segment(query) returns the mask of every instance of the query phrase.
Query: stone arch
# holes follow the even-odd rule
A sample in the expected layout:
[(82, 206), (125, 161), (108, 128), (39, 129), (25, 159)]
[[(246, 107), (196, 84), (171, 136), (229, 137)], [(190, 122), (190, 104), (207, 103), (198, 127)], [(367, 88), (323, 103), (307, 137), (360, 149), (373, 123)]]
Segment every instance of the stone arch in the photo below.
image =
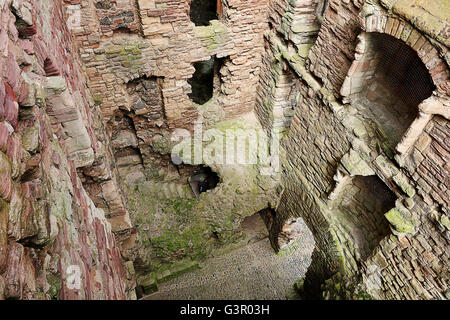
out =
[(402, 41), (408, 46), (415, 51), (429, 72), (435, 86), (440, 93), (448, 95), (450, 94), (450, 74), (446, 62), (439, 56), (439, 52), (427, 38), (419, 31), (402, 19), (396, 16), (389, 16), (382, 12), (379, 14), (367, 15), (360, 20), (360, 23), (363, 30), (368, 33), (375, 32), (391, 36)]
[[(438, 101), (439, 90), (437, 86), (441, 84), (442, 74), (430, 69), (439, 57), (429, 60), (429, 55), (433, 56), (433, 48), (421, 56), (417, 53), (426, 45), (426, 39), (422, 36), (413, 36), (411, 31), (409, 37), (399, 37), (397, 33), (391, 34), (394, 27), (389, 27), (389, 33), (371, 32), (364, 32), (358, 36), (359, 42), (356, 48), (355, 59), (348, 73), (341, 90), (344, 102), (352, 104), (364, 118), (376, 123), (383, 137), (391, 147), (401, 154), (406, 153), (414, 143), (423, 129), (431, 118), (431, 114), (446, 114), (446, 109), (444, 104)], [(448, 71), (445, 67), (444, 73), (446, 77)], [(417, 40), (408, 40), (412, 36)]]
[(271, 244), (274, 250), (278, 253), (287, 253), (295, 251), (301, 243), (302, 238), (306, 236), (312, 236), (304, 220), (300, 217), (284, 217), (279, 215), (276, 210), (269, 207), (259, 212), (260, 215), (266, 225), (268, 231)]

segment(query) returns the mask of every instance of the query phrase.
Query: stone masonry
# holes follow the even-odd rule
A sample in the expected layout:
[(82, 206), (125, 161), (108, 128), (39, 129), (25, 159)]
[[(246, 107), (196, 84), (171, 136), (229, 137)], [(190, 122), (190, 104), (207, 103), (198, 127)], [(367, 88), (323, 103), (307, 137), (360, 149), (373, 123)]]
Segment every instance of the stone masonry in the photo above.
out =
[[(294, 285), (303, 298), (346, 299), (449, 299), (450, 179), (450, 138), (449, 3), (443, 0), (211, 0), (206, 7), (200, 0), (0, 0), (0, 299), (135, 299), (153, 293), (160, 284), (201, 266), (201, 262), (240, 240), (240, 226), (243, 220), (260, 211), (267, 226), (271, 244), (280, 255), (289, 254), (303, 243), (297, 238), (304, 221), (314, 237), (315, 247), (308, 273)], [(219, 158), (227, 131), (237, 129), (231, 145), (249, 131), (257, 133), (236, 148), (249, 149), (249, 158), (255, 156), (254, 141), (279, 141), (279, 147), (271, 144), (269, 162), (229, 164), (202, 159), (196, 163), (187, 155), (171, 157), (181, 138), (200, 131), (206, 134), (183, 141), (195, 152), (200, 147)], [(191, 189), (195, 174), (213, 174), (219, 183), (201, 195)], [(279, 162), (280, 169), (266, 172)]]
[[(102, 181), (113, 181), (114, 171), (107, 159), (109, 144), (107, 138), (98, 134), (102, 127), (102, 117), (93, 102), (77, 55), (67, 54), (75, 50), (75, 46), (65, 22), (66, 18), (62, 1), (17, 1), (0, 2), (1, 29), (0, 34), (0, 155), (0, 299), (125, 299), (130, 293), (133, 297), (133, 268), (128, 269), (122, 260), (111, 225), (107, 220), (105, 211), (95, 205), (83, 185), (83, 178), (79, 176), (83, 170), (89, 171), (91, 177), (101, 177)], [(114, 185), (109, 192), (116, 192), (115, 201), (121, 201)], [(103, 167), (100, 175), (94, 167), (98, 166)]]
[[(359, 283), (372, 297), (384, 299), (445, 299), (449, 297), (448, 268), (448, 215), (449, 191), (448, 187), (449, 81), (447, 38), (449, 25), (435, 20), (448, 14), (448, 5), (435, 0), (428, 5), (411, 6), (409, 1), (358, 1), (332, 0), (327, 2), (324, 18), (316, 21), (321, 24), (319, 34), (306, 59), (294, 41), (289, 38), (289, 31), (281, 18), (273, 19), (272, 28), (265, 35), (267, 60), (275, 64), (289, 64), (300, 80), (300, 103), (297, 108), (289, 132), (282, 141), (283, 185), (284, 189), (277, 213), (276, 233), (292, 215), (303, 217), (313, 232), (317, 245), (312, 264), (301, 289), (304, 294), (316, 297), (321, 294), (320, 283), (335, 274), (322, 289), (326, 298), (355, 298), (356, 287), (347, 283)], [(368, 36), (376, 32), (377, 37), (395, 37), (401, 41), (398, 51), (408, 54), (411, 47), (419, 62), (416, 69), (423, 67), (429, 75), (431, 84), (423, 76), (405, 83), (416, 90), (407, 99), (414, 101), (414, 94), (427, 93), (409, 107), (413, 116), (408, 129), (397, 133), (401, 137), (393, 144), (387, 142), (394, 132), (386, 131), (375, 122), (379, 119), (367, 117), (363, 107), (352, 98), (362, 94), (352, 90), (373, 82), (380, 73), (393, 85), (387, 87), (387, 95), (395, 86), (395, 77), (407, 77), (394, 65), (385, 71), (387, 64), (382, 60), (365, 56), (370, 45)], [(262, 122), (266, 124), (272, 112), (269, 108), (276, 100), (277, 81), (272, 68), (266, 67), (261, 77), (262, 98), (258, 100), (256, 110)], [(362, 179), (379, 178), (385, 191), (365, 191), (362, 198), (358, 197)], [(371, 206), (380, 210), (382, 221), (373, 223), (357, 213), (369, 210)], [(303, 5), (314, 11), (312, 3), (302, 0), (289, 2)], [(332, 288), (339, 283), (350, 291), (338, 292)], [(409, 88), (398, 87), (395, 94), (406, 92)], [(285, 1), (274, 1), (274, 8), (279, 8)], [(369, 235), (378, 230), (379, 235), (371, 239)], [(378, 85), (371, 94), (380, 94)], [(348, 210), (352, 212), (347, 219), (343, 213)], [(363, 241), (376, 241), (369, 247)], [(381, 228), (387, 221), (391, 229)], [(381, 199), (387, 206), (377, 204)], [(386, 100), (380, 103), (398, 103)], [(369, 249), (369, 253), (360, 254)]]

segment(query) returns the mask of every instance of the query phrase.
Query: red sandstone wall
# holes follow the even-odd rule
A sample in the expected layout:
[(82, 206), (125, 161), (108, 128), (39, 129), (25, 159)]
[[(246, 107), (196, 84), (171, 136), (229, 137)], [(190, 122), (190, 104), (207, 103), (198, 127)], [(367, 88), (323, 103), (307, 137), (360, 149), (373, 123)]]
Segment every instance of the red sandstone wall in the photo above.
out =
[[(11, 10), (12, 1), (2, 1), (0, 7), (0, 159), (0, 299), (125, 299), (130, 288), (126, 279), (133, 276), (123, 267), (120, 254), (114, 235), (103, 211), (95, 207), (78, 176), (77, 167), (90, 166), (103, 151), (102, 137), (95, 134), (99, 124), (77, 57), (71, 54), (75, 50), (70, 33), (66, 27), (66, 16), (62, 1), (41, 0), (37, 1), (15, 1)], [(69, 275), (78, 276), (79, 271), (80, 287)], [(23, 20), (14, 25), (18, 16)]]

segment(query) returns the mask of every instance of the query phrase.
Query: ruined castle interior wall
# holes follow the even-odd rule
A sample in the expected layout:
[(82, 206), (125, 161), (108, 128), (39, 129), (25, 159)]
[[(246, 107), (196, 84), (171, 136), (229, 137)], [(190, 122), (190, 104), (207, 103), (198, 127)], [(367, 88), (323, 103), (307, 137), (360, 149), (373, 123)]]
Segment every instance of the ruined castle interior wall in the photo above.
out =
[(391, 192), (377, 176), (355, 176), (351, 180), (342, 190), (342, 194), (335, 206), (335, 213), (334, 218), (340, 221), (339, 225), (345, 229), (341, 231), (347, 234), (346, 238), (350, 238), (355, 250), (355, 254), (358, 255), (360, 260), (364, 261), (371, 255), (374, 249), (378, 246), (380, 241), (386, 237), (391, 233), (388, 222), (383, 215), (395, 206), (396, 195)]
[[(448, 295), (448, 278), (444, 270), (448, 270), (448, 217), (448, 165), (448, 147), (444, 146), (448, 135), (448, 66), (444, 57), (448, 51), (441, 44), (433, 45), (440, 38), (426, 28), (418, 31), (403, 18), (408, 16), (408, 7), (396, 7), (397, 16), (391, 11), (389, 5), (372, 1), (346, 1), (328, 0), (320, 31), (306, 58), (286, 32), (283, 23), (287, 6), (284, 1), (271, 1), (270, 19), (273, 32), (266, 32), (265, 53), (256, 110), (261, 122), (269, 126), (273, 116), (273, 94), (277, 89), (277, 64), (288, 63), (300, 81), (300, 103), (296, 110), (288, 134), (282, 139), (283, 193), (276, 213), (278, 229), (292, 216), (301, 216), (313, 232), (317, 245), (312, 264), (305, 280), (305, 289), (318, 294), (320, 283), (337, 272), (354, 278), (361, 277), (366, 290), (374, 297), (402, 299), (434, 298), (441, 299)], [(398, 128), (381, 136), (356, 101), (357, 93), (353, 96), (348, 91), (353, 79), (361, 94), (376, 99), (388, 99), (380, 106), (401, 115), (395, 119), (389, 116)], [(398, 53), (396, 61), (389, 60), (384, 54), (391, 49)], [(365, 32), (372, 33), (369, 40), (362, 45), (358, 36)], [(380, 48), (379, 53), (365, 57), (371, 45)], [(296, 4), (313, 7), (310, 1), (291, 1)], [(422, 17), (428, 18), (433, 9), (423, 8)], [(364, 71), (359, 74), (354, 73), (357, 67)], [(367, 190), (358, 196), (357, 190)]]
[(374, 122), (378, 127), (378, 134), (394, 149), (419, 113), (418, 106), (422, 101), (431, 96), (435, 88), (430, 75), (425, 66), (414, 50), (402, 41), (392, 36), (380, 33), (367, 33), (360, 36), (365, 38), (364, 56), (358, 64), (353, 64), (349, 74), (351, 78), (351, 91), (349, 99), (363, 117)]
[[(105, 156), (104, 142), (95, 130), (103, 125), (86, 86), (77, 55), (67, 54), (76, 50), (66, 23), (67, 16), (62, 1), (2, 1), (0, 5), (1, 26), (0, 47), (0, 152), (0, 299), (125, 299), (133, 288), (126, 278), (132, 280), (132, 269), (126, 270), (122, 263), (118, 245), (104, 211), (96, 206), (84, 188), (78, 173), (85, 168), (89, 170), (98, 157)], [(103, 174), (112, 176), (112, 167), (106, 167)], [(71, 282), (70, 275), (79, 276), (80, 282)]]
[[(267, 11), (266, 1), (226, 1), (211, 23), (196, 26), (191, 20), (207, 11), (200, 1), (178, 1), (172, 2), (143, 0), (139, 1), (83, 1), (76, 5), (82, 11), (81, 27), (74, 30), (91, 88), (108, 124), (107, 129), (113, 137), (116, 160), (124, 167), (130, 159), (129, 166), (139, 168), (140, 174), (131, 168), (123, 168), (128, 174), (132, 174), (131, 181), (137, 178), (164, 179), (175, 169), (167, 156), (161, 155), (161, 145), (167, 144), (167, 140), (173, 130), (182, 128), (191, 130), (198, 115), (197, 102), (215, 110), (215, 121), (252, 111), (256, 93), (254, 87), (258, 81), (262, 44), (262, 31), (265, 27)], [(158, 90), (162, 96), (157, 107), (149, 101), (141, 101), (135, 91), (129, 89), (132, 84), (152, 77), (158, 79)], [(196, 69), (211, 59), (215, 60), (214, 81), (210, 88), (199, 86)], [(118, 127), (115, 118), (126, 116), (131, 120), (129, 128)], [(119, 148), (134, 148), (137, 152), (131, 155)], [(157, 114), (154, 107), (163, 109)], [(196, 100), (193, 95), (203, 96)], [(154, 88), (145, 89), (150, 92)]]
[[(0, 3), (0, 290), (0, 299), (135, 299), (136, 269), (139, 294), (150, 294), (157, 283), (198, 266), (198, 261), (220, 246), (235, 241), (243, 219), (263, 210), (271, 213), (265, 217), (273, 247), (282, 251), (295, 243), (295, 224), (303, 219), (314, 235), (316, 247), (304, 284), (304, 293), (339, 298), (359, 298), (353, 291), (345, 292), (349, 280), (373, 297), (393, 299), (449, 299), (449, 178), (450, 86), (448, 62), (448, 32), (440, 5), (415, 7), (405, 1), (371, 0), (228, 0), (205, 2), (201, 0), (7, 0)], [(230, 128), (260, 129), (280, 139), (281, 173), (273, 176), (262, 175), (261, 167), (250, 165), (225, 166), (175, 165), (171, 158), (172, 134), (182, 128), (191, 133), (200, 118), (200, 126), (225, 131)], [(214, 172), (217, 184), (199, 197), (194, 193), (189, 179), (201, 171)], [(68, 272), (81, 275), (80, 287), (68, 283)], [(332, 284), (344, 278), (343, 290), (334, 293)]]
[[(206, 128), (224, 121), (232, 121), (253, 111), (256, 98), (256, 87), (259, 82), (263, 45), (263, 33), (267, 28), (268, 0), (243, 0), (209, 1), (210, 6), (199, 0), (160, 1), (156, 0), (122, 1), (85, 1), (67, 1), (67, 10), (81, 9), (81, 25), (72, 29), (95, 102), (101, 110), (105, 123), (106, 134), (110, 138), (114, 159), (126, 198), (126, 206), (131, 212), (132, 229), (123, 227), (120, 220), (115, 223), (117, 234), (132, 235), (122, 246), (124, 255), (135, 260), (143, 273), (157, 269), (164, 265), (187, 258), (195, 259), (210, 247), (213, 241), (224, 243), (233, 238), (233, 231), (244, 217), (267, 207), (270, 192), (257, 186), (249, 194), (236, 193), (236, 188), (245, 189), (258, 183), (265, 184), (251, 167), (244, 167), (244, 171), (223, 169), (219, 174), (221, 181), (211, 194), (195, 198), (188, 180), (202, 167), (187, 164), (175, 165), (171, 158), (171, 150), (175, 143), (170, 139), (182, 129), (193, 130), (197, 120), (203, 120)], [(88, 190), (105, 190), (89, 182)], [(131, 251), (134, 242), (140, 249), (138, 253)], [(242, 180), (226, 181), (239, 174)], [(216, 229), (219, 234), (219, 242), (212, 235)], [(188, 211), (190, 221), (185, 217)], [(258, 121), (252, 118), (250, 123)]]

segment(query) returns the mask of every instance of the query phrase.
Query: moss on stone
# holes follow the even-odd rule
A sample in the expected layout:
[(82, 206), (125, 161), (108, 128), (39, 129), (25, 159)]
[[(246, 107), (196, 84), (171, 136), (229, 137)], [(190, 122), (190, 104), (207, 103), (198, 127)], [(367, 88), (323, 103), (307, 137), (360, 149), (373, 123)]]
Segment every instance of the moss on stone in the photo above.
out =
[(97, 105), (97, 106), (102, 104), (103, 100), (103, 99), (102, 95), (98, 94), (94, 94), (96, 95), (93, 95), (93, 100), (95, 105)]
[(409, 233), (413, 232), (414, 228), (414, 226), (410, 219), (403, 214), (401, 212), (394, 208), (389, 211), (385, 215), (386, 218), (395, 229), (396, 230), (401, 233)]
[(356, 277), (350, 277), (338, 272), (334, 276), (327, 280), (325, 282), (321, 287), (323, 299), (328, 300), (375, 300), (366, 290), (363, 286), (360, 278)]
[(28, 128), (27, 128), (24, 133), (22, 139), (22, 143), (25, 149), (26, 150), (30, 152), (34, 152), (38, 151), (39, 145), (39, 127), (35, 126), (32, 127)]
[(157, 291), (158, 291), (158, 287), (157, 283), (156, 274), (153, 272), (145, 275), (137, 279), (137, 284), (142, 287), (143, 292), (148, 295)]
[[(258, 165), (211, 165), (213, 171), (217, 172), (221, 179), (221, 183), (214, 189), (202, 194), (198, 197), (193, 199), (187, 199), (177, 195), (169, 195), (173, 198), (167, 199), (158, 185), (162, 185), (166, 182), (151, 180), (143, 182), (128, 191), (130, 212), (133, 224), (139, 231), (137, 240), (139, 248), (138, 254), (140, 261), (136, 268), (137, 272), (143, 274), (147, 272), (165, 272), (164, 278), (174, 275), (179, 263), (189, 257), (198, 262), (225, 246), (236, 243), (241, 235), (238, 231), (242, 219), (266, 208), (268, 203), (276, 198), (274, 192), (276, 181), (272, 177), (260, 178)], [(225, 133), (229, 129), (261, 129), (255, 124), (245, 117), (219, 123), (213, 128)], [(187, 181), (178, 182), (189, 188)], [(214, 140), (207, 145), (215, 144)], [(158, 228), (151, 227), (157, 224)]]
[(49, 288), (47, 292), (53, 300), (59, 300), (60, 293), (62, 285), (61, 279), (59, 275), (51, 274), (50, 273), (47, 277), (47, 281), (49, 285)]
[(450, 230), (450, 220), (448, 216), (444, 215), (443, 214), (440, 218), (440, 220), (441, 224), (445, 226), (448, 229), (446, 230)]
[(218, 48), (228, 43), (229, 41), (229, 34), (227, 26), (221, 22), (217, 20), (211, 20), (209, 26), (198, 26), (194, 28), (195, 37), (199, 39), (203, 44), (206, 49), (211, 53), (212, 53)]

